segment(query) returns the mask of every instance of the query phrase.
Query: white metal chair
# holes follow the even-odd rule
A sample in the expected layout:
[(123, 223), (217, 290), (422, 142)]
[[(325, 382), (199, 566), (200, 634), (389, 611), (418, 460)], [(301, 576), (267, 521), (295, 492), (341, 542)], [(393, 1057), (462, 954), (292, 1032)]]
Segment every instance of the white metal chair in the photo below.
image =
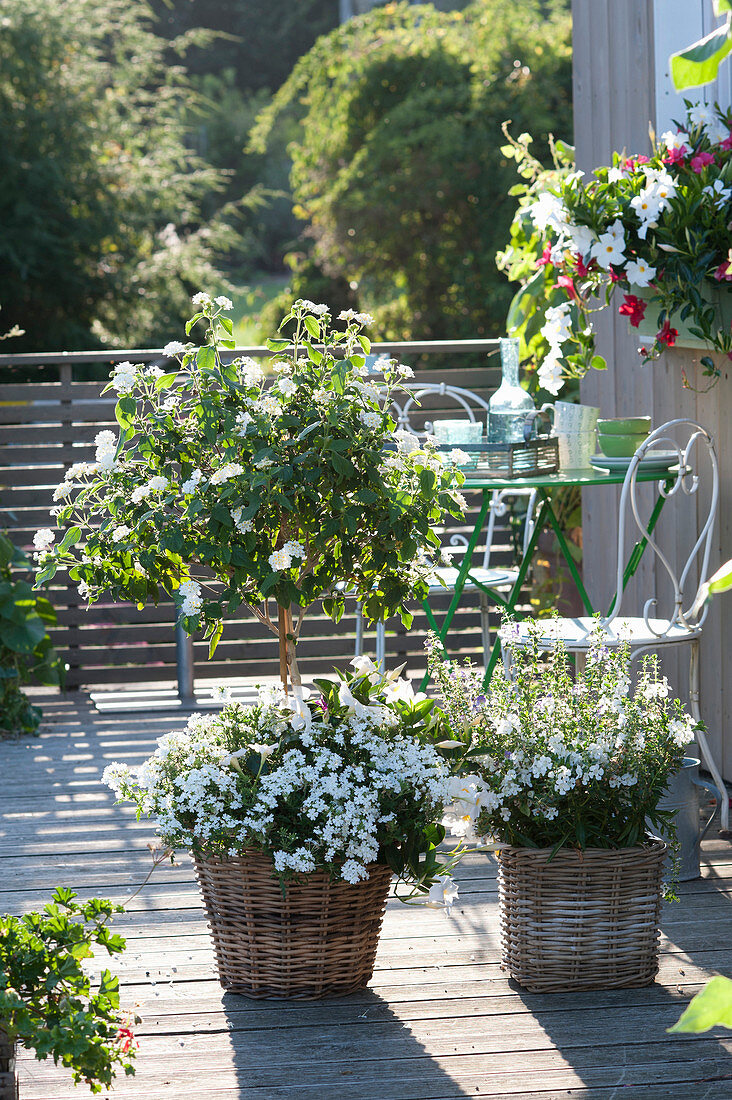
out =
[[(680, 418), (668, 422), (652, 432), (632, 458), (623, 483), (619, 514), (617, 553), (616, 588), (610, 613), (599, 621), (606, 646), (616, 646), (625, 640), (629, 643), (633, 661), (644, 653), (673, 645), (688, 645), (690, 649), (689, 691), (691, 712), (697, 721), (701, 721), (700, 704), (699, 647), (707, 607), (695, 608), (697, 592), (708, 576), (714, 526), (719, 500), (719, 474), (714, 442), (708, 431), (690, 419)], [(661, 496), (680, 505), (686, 497), (696, 501), (696, 529), (699, 533), (679, 572), (672, 562), (672, 555), (661, 548), (649, 519), (642, 515), (637, 477), (641, 461), (659, 450), (674, 453), (678, 458), (678, 469), (669, 471), (668, 480), (658, 482)], [(627, 521), (639, 537), (634, 554), (648, 546), (657, 559), (661, 581), (672, 593), (667, 617), (652, 614), (658, 603), (656, 598), (647, 599), (641, 616), (621, 615), (626, 569), (625, 544)], [(590, 617), (560, 618), (544, 622), (540, 643), (548, 649), (560, 639), (568, 652), (583, 654), (589, 649), (589, 634), (597, 628), (597, 620)], [(702, 757), (722, 795), (721, 820), (723, 830), (729, 828), (729, 801), (721, 774), (711, 754), (705, 734), (701, 731), (696, 736)], [(520, 647), (528, 643), (528, 625), (518, 622), (512, 632), (512, 645)], [(698, 492), (706, 474), (709, 479), (704, 500)], [(662, 510), (667, 521), (668, 502)]]
[[(482, 559), (469, 569), (463, 591), (478, 594), (481, 623), (481, 640), (485, 659), (490, 651), (490, 622), (491, 592), (509, 592), (518, 576), (518, 568), (491, 566), (490, 560), (493, 549), (496, 520), (508, 514), (510, 498), (527, 497), (523, 544), (525, 550), (532, 533), (536, 490), (508, 489), (492, 493), (485, 532), (485, 541)], [(488, 401), (472, 391), (442, 383), (405, 383), (401, 389), (407, 392), (392, 402), (392, 412), (398, 429), (405, 430), (418, 437), (432, 432), (429, 404), (445, 398), (454, 403), (470, 423), (485, 418), (488, 411)], [(431, 596), (454, 592), (459, 568), (452, 566), (436, 566), (428, 591), (427, 605)], [(376, 628), (376, 659), (383, 663), (386, 652), (386, 630), (384, 622), (378, 622)], [(469, 543), (468, 536), (454, 532), (449, 539), (450, 554), (465, 553)], [(363, 620), (359, 610), (356, 623), (356, 655), (363, 653)]]

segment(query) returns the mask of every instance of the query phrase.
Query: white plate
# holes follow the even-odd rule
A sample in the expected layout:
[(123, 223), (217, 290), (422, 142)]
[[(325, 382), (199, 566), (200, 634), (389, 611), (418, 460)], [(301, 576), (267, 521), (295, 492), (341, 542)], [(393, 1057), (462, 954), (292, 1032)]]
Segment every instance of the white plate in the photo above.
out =
[[(678, 465), (679, 457), (677, 451), (653, 451), (640, 460), (639, 466), (644, 472), (665, 473), (674, 466)], [(595, 468), (610, 472), (626, 472), (632, 460), (632, 457), (610, 457), (598, 454), (591, 459), (591, 465)]]

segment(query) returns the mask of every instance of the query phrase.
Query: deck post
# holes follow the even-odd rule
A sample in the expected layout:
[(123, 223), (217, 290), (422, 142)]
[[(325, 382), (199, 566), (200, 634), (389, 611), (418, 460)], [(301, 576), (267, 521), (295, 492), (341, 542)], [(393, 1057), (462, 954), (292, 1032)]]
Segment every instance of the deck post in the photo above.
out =
[(175, 629), (177, 678), (178, 697), (182, 705), (189, 706), (195, 702), (194, 682), (194, 654), (192, 637), (188, 635), (181, 624), (177, 624)]

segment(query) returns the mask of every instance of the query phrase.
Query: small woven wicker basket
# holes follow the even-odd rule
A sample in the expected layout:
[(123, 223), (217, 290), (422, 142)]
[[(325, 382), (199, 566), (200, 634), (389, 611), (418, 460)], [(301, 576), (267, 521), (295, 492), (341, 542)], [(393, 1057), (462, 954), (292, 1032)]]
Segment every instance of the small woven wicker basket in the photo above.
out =
[(365, 987), (372, 977), (377, 946), (391, 879), (390, 868), (376, 863), (368, 865), (369, 880), (355, 884), (331, 880), (325, 871), (306, 875), (282, 887), (273, 870), (272, 860), (256, 851), (248, 851), (227, 859), (193, 857), (212, 935), (220, 983), (225, 989), (253, 998), (296, 998), (309, 999), (345, 995)]
[(0, 1100), (18, 1100), (18, 1088), (17, 1075), (15, 1071), (15, 1045), (10, 1042), (4, 1029), (0, 1026)]
[(668, 847), (660, 840), (652, 840), (641, 846), (622, 849), (560, 849), (550, 861), (551, 850), (507, 847), (500, 850), (498, 876), (503, 966), (518, 983), (531, 992), (572, 992), (582, 990), (650, 985), (657, 973), (663, 864)]

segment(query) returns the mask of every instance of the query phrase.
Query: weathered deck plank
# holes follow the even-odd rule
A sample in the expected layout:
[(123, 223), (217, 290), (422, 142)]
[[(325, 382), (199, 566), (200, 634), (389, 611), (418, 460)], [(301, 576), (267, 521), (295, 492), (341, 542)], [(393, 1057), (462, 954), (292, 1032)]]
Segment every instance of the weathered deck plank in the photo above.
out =
[[(495, 867), (484, 855), (469, 856), (460, 869), (461, 894), (452, 917), (389, 903), (372, 986), (362, 993), (333, 1002), (255, 1002), (223, 993), (215, 978), (210, 944), (189, 857), (182, 853), (175, 866), (162, 866), (116, 924), (128, 940), (128, 951), (118, 964), (125, 1004), (142, 1014), (137, 1077), (119, 1081), (114, 1093), (121, 1100), (377, 1100), (452, 1100), (457, 1097), (570, 1098), (617, 1100), (618, 1096), (647, 1099), (732, 1096), (732, 1038), (725, 1032), (694, 1038), (671, 1037), (665, 1030), (711, 973), (732, 971), (732, 844), (716, 835), (705, 843), (702, 880), (682, 885), (680, 904), (665, 910), (658, 982), (649, 988), (568, 995), (529, 995), (507, 980), (500, 968)], [(46, 724), (40, 739), (0, 744), (0, 774), (6, 777), (0, 810), (0, 907), (19, 913), (42, 905), (55, 885), (69, 885), (82, 894), (128, 899), (149, 870), (152, 828), (114, 800), (98, 780), (104, 766), (113, 759), (136, 760), (149, 754), (157, 737), (180, 723), (182, 715), (98, 714), (84, 701), (49, 697)], [(79, 1100), (63, 1069), (21, 1055), (20, 1067), (22, 1100)]]

